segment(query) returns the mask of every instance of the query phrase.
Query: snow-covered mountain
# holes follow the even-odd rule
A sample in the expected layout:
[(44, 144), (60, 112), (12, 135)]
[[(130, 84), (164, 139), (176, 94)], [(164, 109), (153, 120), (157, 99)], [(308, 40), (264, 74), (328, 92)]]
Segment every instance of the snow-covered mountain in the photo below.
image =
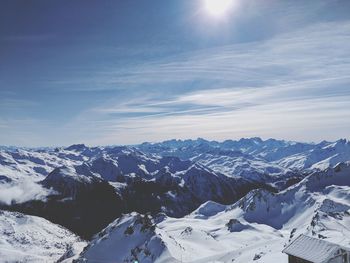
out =
[[(122, 262), (132, 262), (136, 260), (140, 262), (241, 262), (287, 262), (287, 257), (281, 252), (286, 244), (301, 233), (332, 241), (345, 246), (350, 246), (350, 164), (343, 163), (323, 172), (315, 172), (294, 186), (279, 193), (274, 194), (265, 190), (255, 190), (231, 206), (225, 206), (209, 201), (184, 218), (176, 219), (161, 214), (153, 218), (148, 215), (143, 216), (135, 213), (123, 216), (111, 224), (104, 230), (98, 234), (80, 256), (80, 261), (85, 262), (103, 261)], [(108, 249), (115, 246), (119, 249), (114, 250)]]
[[(116, 262), (199, 262), (265, 262), (286, 262), (281, 252), (284, 245), (301, 233), (332, 240), (349, 247), (350, 203), (349, 195), (350, 189), (350, 144), (346, 139), (334, 142), (302, 143), (270, 139), (251, 138), (236, 141), (176, 140), (130, 146), (89, 147), (80, 143), (64, 148), (46, 148), (34, 149), (10, 147), (0, 147), (0, 209), (13, 212), (3, 212), (10, 217), (18, 212), (41, 217), (67, 228), (84, 239), (94, 238), (80, 255), (81, 246), (67, 245), (67, 249), (57, 250), (57, 258), (68, 263), (75, 257), (84, 262), (93, 262), (98, 259)], [(15, 228), (9, 238), (16, 238), (16, 232), (21, 233), (21, 228)], [(16, 242), (9, 241), (7, 251), (11, 250), (11, 243), (16, 250)], [(33, 242), (33, 250), (41, 244)], [(47, 255), (40, 249), (39, 257)]]

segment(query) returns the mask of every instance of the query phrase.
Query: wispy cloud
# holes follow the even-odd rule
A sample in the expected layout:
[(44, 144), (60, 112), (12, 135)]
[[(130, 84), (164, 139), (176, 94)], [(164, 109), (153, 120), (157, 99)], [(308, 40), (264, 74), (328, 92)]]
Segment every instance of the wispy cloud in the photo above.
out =
[[(177, 87), (185, 83), (188, 89), (198, 88), (199, 89), (216, 87), (225, 85), (238, 88), (264, 86), (275, 83), (279, 84), (293, 82), (297, 80), (301, 81), (325, 78), (336, 78), (346, 76), (349, 68), (349, 64), (350, 22), (330, 22), (328, 23), (316, 24), (285, 34), (281, 34), (274, 38), (263, 42), (258, 42), (230, 45), (222, 47), (201, 50), (159, 60), (149, 61), (143, 64), (127, 66), (121, 69), (99, 71), (90, 78), (84, 80), (105, 84), (92, 87), (92, 89), (125, 89), (145, 87), (154, 89), (170, 85)], [(91, 86), (86, 88), (91, 89)]]
[[(210, 138), (224, 138), (248, 136), (282, 137), (299, 140), (332, 139), (349, 136), (346, 132), (350, 127), (346, 119), (350, 119), (350, 75), (350, 22), (344, 22), (318, 24), (263, 42), (228, 46), (186, 54), (180, 57), (159, 61), (125, 70), (127, 74), (115, 72), (106, 72), (105, 77), (113, 82), (125, 85), (130, 89), (135, 88), (132, 99), (112, 99), (81, 114), (65, 127), (68, 129), (79, 126), (91, 134), (100, 135), (97, 139), (92, 136), (86, 139), (95, 144), (120, 143), (132, 143), (137, 141), (204, 136)], [(169, 88), (165, 83), (172, 83)]]
[[(258, 103), (251, 103), (242, 107), (237, 107), (233, 99), (232, 103), (211, 111), (205, 112), (202, 108), (200, 113), (189, 110), (169, 112), (163, 114), (129, 118), (107, 123), (104, 139), (106, 143), (113, 140), (123, 140), (131, 142), (136, 139), (147, 138), (152, 141), (156, 141), (160, 139), (195, 137), (199, 136), (224, 139), (233, 137), (237, 138), (247, 136), (281, 137), (297, 139), (317, 140), (327, 137), (347, 136), (346, 131), (350, 126), (345, 120), (350, 117), (350, 112), (345, 110), (350, 107), (350, 96), (342, 96), (319, 98), (302, 98), (295, 100), (286, 100), (266, 99), (265, 94), (256, 93), (254, 99)], [(210, 99), (210, 93), (199, 93), (195, 95)], [(225, 90), (221, 95), (229, 95)]]

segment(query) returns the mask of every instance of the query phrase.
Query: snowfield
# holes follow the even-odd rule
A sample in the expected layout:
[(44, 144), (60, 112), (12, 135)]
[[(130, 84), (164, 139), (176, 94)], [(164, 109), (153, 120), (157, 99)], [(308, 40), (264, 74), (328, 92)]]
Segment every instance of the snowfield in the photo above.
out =
[(38, 217), (25, 215), (16, 212), (0, 211), (0, 262), (55, 262), (73, 245), (80, 248), (75, 252), (79, 253), (87, 243), (74, 234), (62, 227), (54, 224), (44, 219)]

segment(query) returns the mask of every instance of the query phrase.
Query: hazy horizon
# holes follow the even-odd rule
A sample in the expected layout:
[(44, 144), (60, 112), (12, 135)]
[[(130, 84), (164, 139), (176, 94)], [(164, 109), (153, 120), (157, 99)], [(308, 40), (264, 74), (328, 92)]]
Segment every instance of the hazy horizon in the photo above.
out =
[(72, 144), (62, 145), (41, 145), (33, 146), (27, 145), (29, 146), (13, 145), (0, 145), (0, 147), (9, 147), (34, 149), (47, 148), (56, 148), (69, 147), (75, 145), (84, 145), (88, 147), (97, 147), (130, 146), (137, 146), (142, 144), (147, 143), (153, 144), (162, 143), (175, 140), (184, 142), (185, 141), (189, 141), (204, 140), (210, 142), (215, 142), (222, 143), (226, 141), (238, 141), (244, 139), (261, 139), (262, 141), (266, 141), (271, 139), (279, 141), (282, 141), (294, 143), (317, 144), (324, 142), (331, 142), (329, 143), (336, 142), (342, 140), (350, 141), (348, 138), (339, 138), (335, 140), (330, 140), (308, 141), (299, 141), (280, 138), (271, 138), (265, 137), (267, 138), (257, 137), (244, 137), (233, 139), (228, 138), (220, 140), (210, 139), (199, 137), (195, 138), (185, 138), (181, 139), (177, 138), (173, 138), (160, 141), (143, 141), (131, 144), (95, 144), (95, 145), (82, 142), (77, 142)]

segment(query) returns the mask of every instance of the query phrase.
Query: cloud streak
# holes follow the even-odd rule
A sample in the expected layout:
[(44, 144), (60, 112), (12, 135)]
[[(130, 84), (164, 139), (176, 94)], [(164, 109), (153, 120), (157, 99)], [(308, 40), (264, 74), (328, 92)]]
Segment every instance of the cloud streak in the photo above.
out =
[[(235, 45), (201, 51), (185, 55), (174, 60), (159, 61), (130, 70), (128, 74), (110, 72), (110, 80), (120, 84), (127, 84), (128, 88), (145, 86), (145, 90), (139, 90), (139, 96), (135, 96), (130, 100), (120, 100), (112, 99), (79, 115), (72, 123), (67, 124), (66, 129), (73, 129), (77, 124), (93, 134), (99, 134), (98, 139), (88, 138), (91, 143), (99, 144), (140, 142), (144, 140), (154, 141), (172, 138), (204, 137), (216, 139), (237, 138), (247, 136), (279, 137), (298, 140), (312, 140), (333, 139), (349, 136), (346, 132), (350, 126), (345, 120), (350, 118), (350, 75), (350, 22), (343, 22), (318, 24), (259, 43)], [(176, 83), (177, 87), (185, 86), (190, 88), (169, 89), (166, 95), (160, 93), (165, 90), (158, 87), (165, 83)]]
[(169, 83), (178, 86), (184, 83), (194, 83), (190, 88), (211, 88), (224, 85), (237, 88), (264, 86), (268, 84), (294, 82), (295, 80), (304, 81), (325, 78), (336, 78), (346, 76), (349, 68), (349, 64), (350, 22), (330, 22), (314, 24), (290, 33), (281, 34), (274, 38), (265, 41), (230, 45), (187, 53), (142, 64), (128, 66), (122, 69), (100, 71), (90, 79), (95, 83), (104, 83), (109, 85), (98, 85), (92, 89), (126, 89), (152, 86), (157, 88)]

